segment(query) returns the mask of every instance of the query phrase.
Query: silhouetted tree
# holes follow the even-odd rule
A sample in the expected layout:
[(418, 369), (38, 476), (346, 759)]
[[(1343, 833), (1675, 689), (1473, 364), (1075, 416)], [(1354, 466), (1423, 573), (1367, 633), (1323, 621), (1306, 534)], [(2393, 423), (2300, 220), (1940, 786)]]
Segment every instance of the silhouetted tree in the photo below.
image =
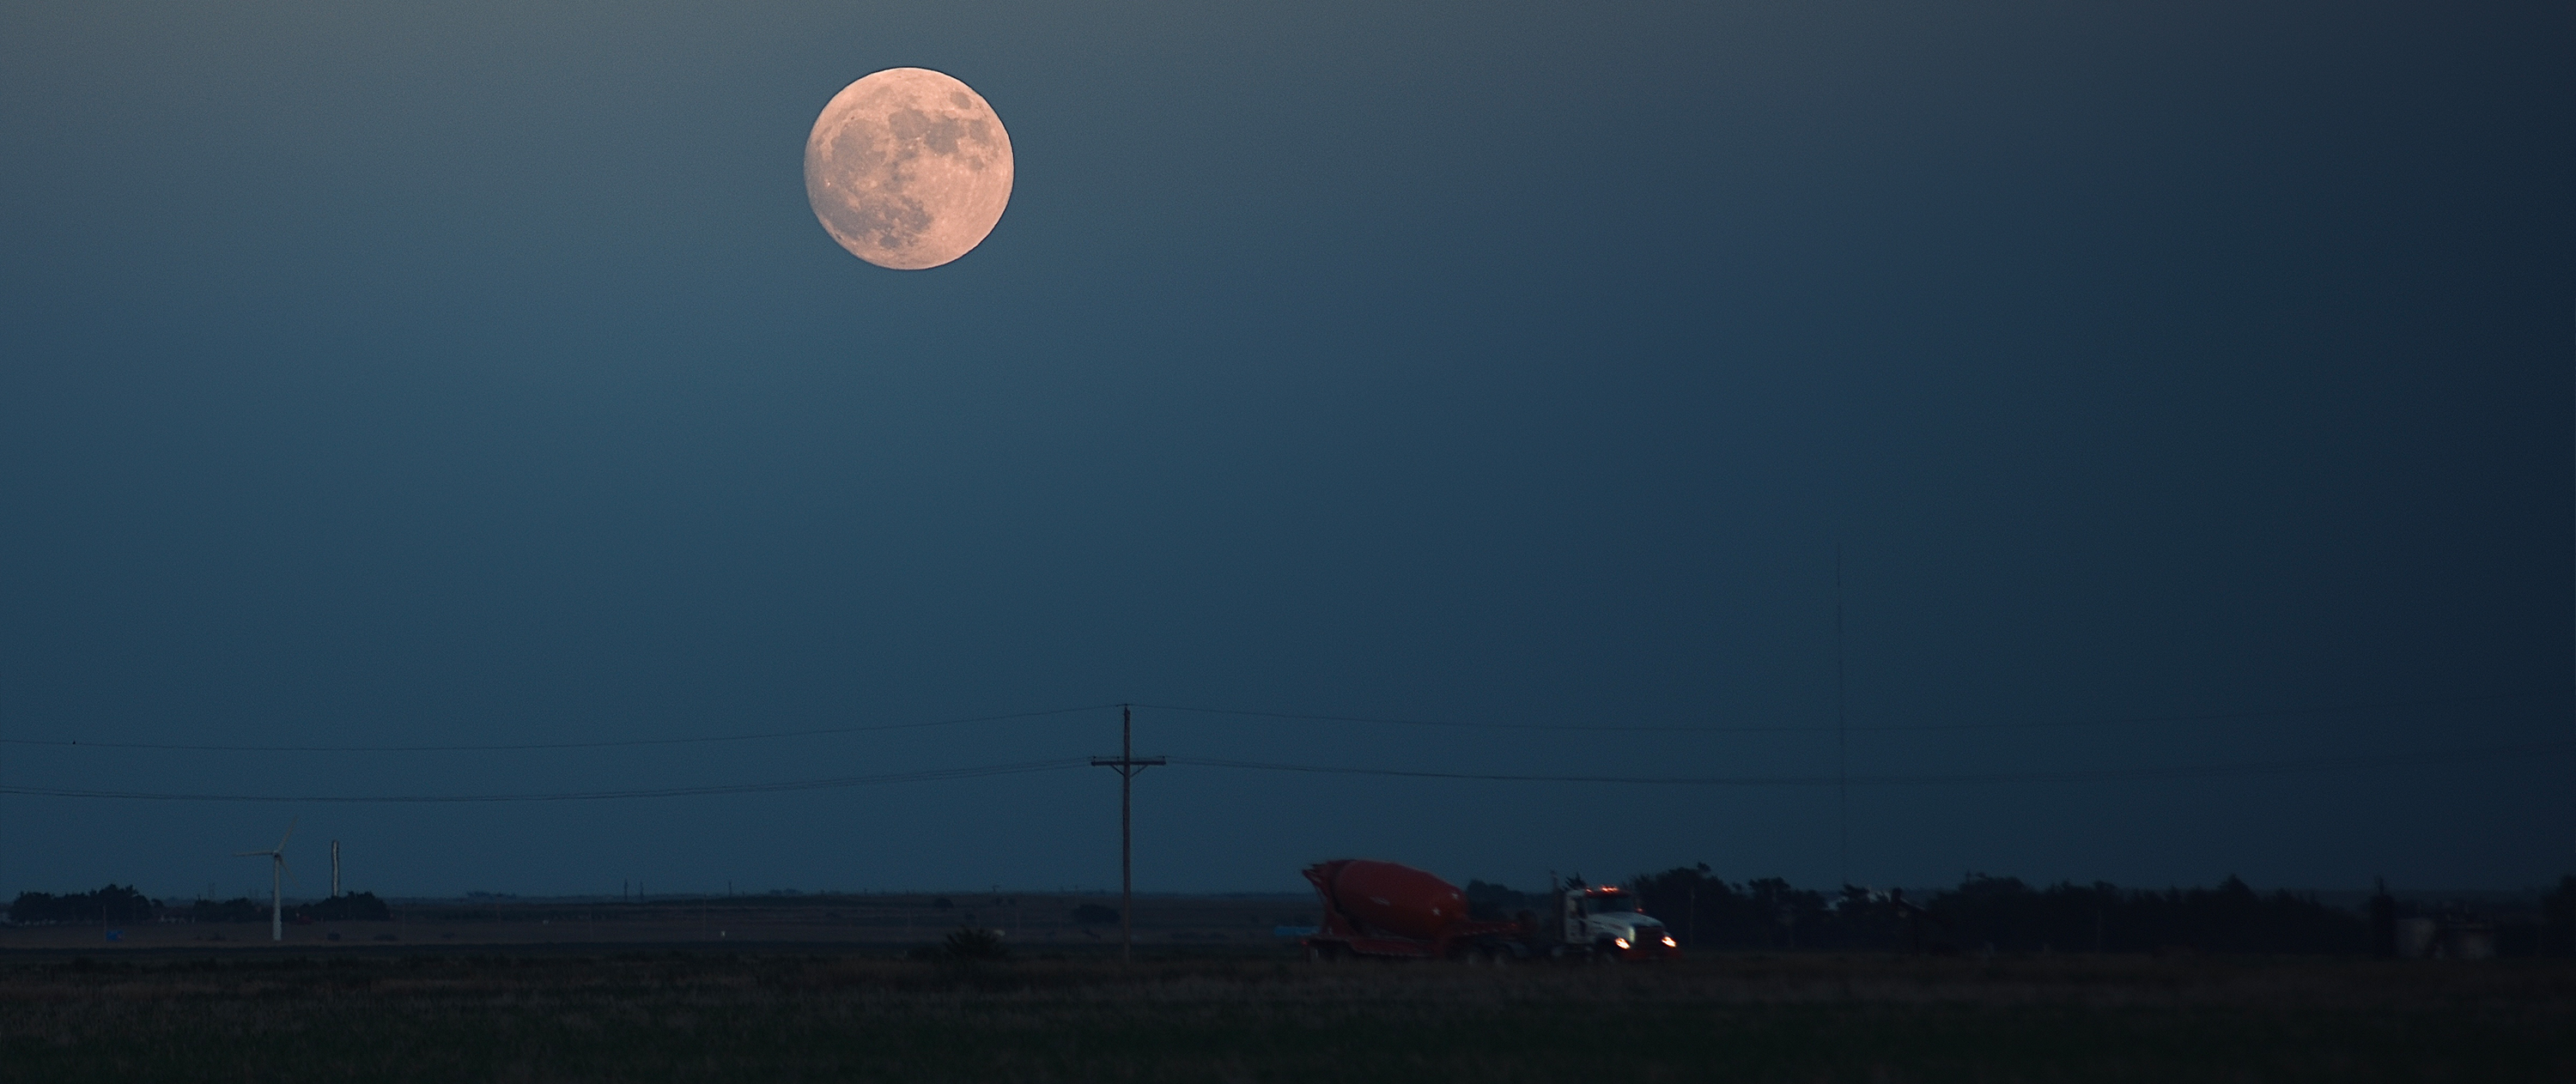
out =
[(187, 914), (191, 922), (266, 922), (270, 917), (270, 905), (268, 901), (238, 897), (230, 900), (218, 901), (201, 899), (194, 902)]
[(299, 913), (316, 921), (389, 921), (391, 917), (388, 906), (372, 893), (358, 892), (331, 898), (298, 908)]
[(1462, 892), (1469, 904), (1471, 917), (1488, 921), (1508, 921), (1524, 910), (1544, 910), (1543, 899), (1501, 885), (1472, 879)]
[(151, 921), (156, 913), (153, 902), (131, 887), (112, 884), (90, 892), (58, 895), (38, 892), (21, 893), (8, 909), (9, 920), (15, 923), (105, 923)]
[(2556, 888), (2544, 896), (2542, 902), (2542, 932), (2539, 951), (2544, 955), (2558, 957), (2576, 957), (2576, 875), (2563, 876)]
[(2375, 892), (2368, 902), (2370, 950), (2372, 955), (2383, 958), (2393, 957), (2396, 951), (2395, 936), (2398, 906), (2395, 899), (2388, 893), (2384, 880), (2375, 881)]
[(962, 926), (944, 939), (944, 956), (951, 961), (987, 961), (1007, 958), (1008, 953), (998, 932), (966, 926)]
[[(1956, 887), (1921, 900), (1849, 885), (1832, 898), (1773, 877), (1735, 884), (1710, 876), (1702, 865), (1635, 877), (1629, 882), (1648, 910), (1685, 937), (1691, 947), (1916, 951), (1992, 945), (2000, 950), (2140, 952), (2182, 947), (2211, 952), (2357, 953), (2370, 949), (2369, 924), (2362, 915), (2285, 892), (2262, 895), (2236, 877), (2204, 890), (2128, 891), (2106, 883), (2035, 888), (2015, 878), (1970, 874)], [(2576, 888), (2567, 888), (2567, 923), (2576, 932)]]

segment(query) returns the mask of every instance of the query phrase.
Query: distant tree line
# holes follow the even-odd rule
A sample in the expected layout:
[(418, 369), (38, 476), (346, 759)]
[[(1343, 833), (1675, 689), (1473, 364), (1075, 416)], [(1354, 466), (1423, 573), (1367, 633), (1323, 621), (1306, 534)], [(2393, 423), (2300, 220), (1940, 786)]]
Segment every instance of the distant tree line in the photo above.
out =
[(356, 891), (294, 908), (296, 912), (315, 921), (391, 921), (389, 907), (373, 893)]
[[(372, 893), (358, 892), (285, 908), (288, 921), (391, 921), (388, 905)], [(189, 922), (268, 922), (271, 917), (271, 902), (247, 897), (219, 901), (199, 899), (183, 910), (172, 908), (178, 916)]]
[[(1687, 945), (1716, 949), (1956, 952), (1995, 951), (2386, 954), (2387, 918), (2413, 910), (2383, 895), (2355, 910), (2283, 890), (2262, 894), (2233, 876), (2214, 888), (2136, 890), (2105, 883), (2033, 886), (2015, 878), (1970, 874), (1957, 887), (1929, 893), (1927, 899), (1851, 887), (1836, 893), (1800, 889), (1777, 877), (1733, 883), (1714, 876), (1705, 864), (1632, 877), (1626, 886)], [(2504, 955), (2576, 956), (2576, 876), (2569, 876), (2544, 896), (2539, 921), (2496, 923), (2496, 948)], [(1471, 906), (1483, 918), (1508, 918), (1525, 909), (1545, 915), (1549, 898), (1475, 880), (1465, 890)]]
[(2563, 876), (2557, 887), (2543, 898), (2540, 949), (2540, 955), (2563, 958), (2576, 957), (2576, 875)]
[(271, 908), (269, 903), (245, 897), (219, 901), (204, 899), (196, 900), (182, 913), (187, 920), (193, 922), (266, 922), (270, 919)]
[[(193, 922), (267, 922), (271, 916), (271, 901), (242, 897), (221, 901), (201, 899), (182, 905), (169, 901), (154, 902), (129, 886), (110, 885), (91, 892), (58, 895), (38, 892), (22, 892), (7, 910), (9, 921), (19, 924), (40, 924), (149, 922), (164, 918)], [(389, 907), (372, 893), (360, 892), (291, 907), (287, 914), (296, 921), (390, 921)]]
[(157, 915), (155, 903), (131, 887), (112, 884), (91, 892), (58, 895), (39, 892), (22, 892), (8, 908), (9, 921), (16, 924), (144, 922), (152, 921)]

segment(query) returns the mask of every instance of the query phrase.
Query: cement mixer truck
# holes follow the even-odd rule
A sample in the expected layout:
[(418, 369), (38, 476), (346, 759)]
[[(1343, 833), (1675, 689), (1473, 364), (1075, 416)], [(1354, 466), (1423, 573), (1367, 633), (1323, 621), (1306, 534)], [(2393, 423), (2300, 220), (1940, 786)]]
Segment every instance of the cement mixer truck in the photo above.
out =
[(1309, 959), (1323, 962), (1352, 956), (1397, 959), (1455, 959), (1490, 963), (1539, 959), (1640, 960), (1678, 958), (1681, 947), (1662, 922), (1644, 913), (1634, 895), (1614, 886), (1551, 885), (1549, 915), (1525, 911), (1508, 922), (1473, 918), (1463, 892), (1431, 873), (1394, 863), (1348, 859), (1319, 863), (1302, 871), (1318, 894), (1323, 913), (1316, 932), (1300, 940)]

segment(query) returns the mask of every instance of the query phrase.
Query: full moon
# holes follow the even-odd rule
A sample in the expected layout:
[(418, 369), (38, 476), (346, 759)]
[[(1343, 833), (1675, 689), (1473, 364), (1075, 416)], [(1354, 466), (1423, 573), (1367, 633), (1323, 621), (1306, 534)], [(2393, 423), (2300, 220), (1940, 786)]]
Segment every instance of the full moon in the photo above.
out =
[(872, 73), (848, 85), (830, 100), (814, 124), (805, 151), (805, 177), (810, 205), (827, 232), (843, 247), (865, 261), (886, 268), (916, 271), (949, 263), (976, 247), (991, 232), (1007, 205), (1014, 177), (1012, 146), (998, 117), (982, 97), (958, 79), (925, 68), (895, 68)]

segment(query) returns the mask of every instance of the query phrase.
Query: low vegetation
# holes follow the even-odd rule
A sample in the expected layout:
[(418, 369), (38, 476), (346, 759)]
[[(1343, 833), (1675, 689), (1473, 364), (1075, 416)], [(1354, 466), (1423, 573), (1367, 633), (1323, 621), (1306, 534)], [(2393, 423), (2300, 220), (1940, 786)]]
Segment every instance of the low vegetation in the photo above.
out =
[(849, 955), (384, 955), (0, 961), (0, 1060), (11, 1080), (575, 1080), (1406, 1081), (1729, 1080), (1762, 1081), (2176, 1080), (2317, 1081), (2524, 1080), (2576, 1078), (2576, 966), (2550, 961), (2433, 962), (2323, 959), (2000, 956), (1993, 959), (1815, 954), (1723, 956), (1644, 966), (1312, 965), (1283, 959), (1162, 957), (1125, 968), (1105, 960), (986, 960), (972, 966)]
[[(2137, 890), (2104, 883), (2033, 886), (2015, 878), (1969, 875), (1957, 887), (1917, 896), (1852, 888), (1832, 893), (1796, 887), (1777, 877), (1733, 883), (1712, 875), (1705, 865), (1636, 876), (1625, 884), (1693, 948), (1827, 951), (2209, 953), (2367, 955), (2383, 951), (2389, 931), (2375, 928), (2370, 910), (2330, 905), (2310, 895), (2282, 891), (2260, 892), (2233, 876), (2212, 888)], [(2500, 955), (2576, 957), (2576, 875), (2543, 896), (2537, 915), (2492, 922)], [(1522, 910), (1545, 911), (1543, 897), (1476, 880), (1465, 891), (1480, 917), (1507, 918)], [(2409, 905), (2384, 899), (2383, 921), (2416, 915)]]

